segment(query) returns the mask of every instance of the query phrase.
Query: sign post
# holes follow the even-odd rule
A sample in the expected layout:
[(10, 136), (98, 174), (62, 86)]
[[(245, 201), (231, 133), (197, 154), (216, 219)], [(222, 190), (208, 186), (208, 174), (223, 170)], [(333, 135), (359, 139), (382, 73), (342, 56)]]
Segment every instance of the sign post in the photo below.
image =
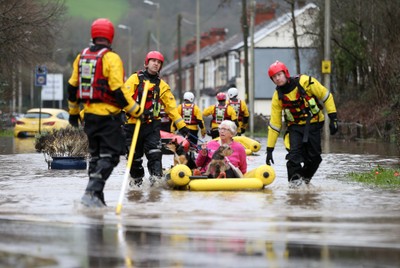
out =
[[(47, 67), (44, 65), (37, 65), (35, 69), (35, 86), (39, 86), (41, 90), (42, 88), (42, 86), (46, 85), (47, 81)], [(42, 106), (41, 93), (43, 92), (40, 92), (40, 97), (39, 116), (39, 127), (38, 131), (40, 135), (41, 133), (41, 110)]]

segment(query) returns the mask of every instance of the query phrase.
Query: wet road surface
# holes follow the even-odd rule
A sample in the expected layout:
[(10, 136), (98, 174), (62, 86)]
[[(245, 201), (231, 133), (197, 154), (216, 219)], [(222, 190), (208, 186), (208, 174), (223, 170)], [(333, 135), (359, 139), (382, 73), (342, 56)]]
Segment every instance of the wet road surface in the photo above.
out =
[[(159, 185), (151, 188), (146, 182), (142, 189), (130, 188), (124, 201), (121, 215), (114, 214), (127, 161), (123, 158), (106, 184), (105, 197), (109, 207), (103, 210), (91, 210), (82, 208), (79, 202), (87, 183), (86, 170), (48, 170), (43, 155), (34, 152), (25, 139), (22, 153), (0, 154), (0, 267), (400, 267), (400, 219), (399, 190), (382, 190), (351, 182), (345, 176), (348, 172), (368, 170), (378, 165), (396, 166), (400, 160), (394, 155), (385, 155), (386, 149), (379, 155), (361, 149), (361, 154), (347, 151), (355, 145), (332, 146), (324, 155), (321, 166), (310, 186), (297, 189), (289, 189), (286, 180), (285, 151), (280, 143), (274, 152), (276, 180), (262, 191), (224, 192), (197, 192), (168, 190)], [(262, 147), (259, 156), (248, 156), (249, 170), (265, 163), (265, 139), (261, 139)], [(172, 156), (164, 156), (164, 167), (172, 164)]]

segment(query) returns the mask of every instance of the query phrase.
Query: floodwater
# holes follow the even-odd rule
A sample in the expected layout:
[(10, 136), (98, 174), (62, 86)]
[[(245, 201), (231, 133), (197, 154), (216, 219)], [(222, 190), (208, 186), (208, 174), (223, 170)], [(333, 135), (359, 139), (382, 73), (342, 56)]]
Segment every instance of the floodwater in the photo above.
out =
[[(105, 197), (109, 207), (105, 209), (90, 210), (80, 207), (79, 200), (87, 184), (86, 170), (48, 170), (43, 154), (35, 153), (32, 139), (0, 138), (0, 267), (227, 267), (400, 267), (400, 219), (399, 190), (385, 190), (369, 187), (351, 181), (345, 176), (350, 172), (369, 170), (377, 166), (399, 166), (398, 153), (389, 145), (384, 144), (331, 142), (325, 149), (321, 166), (310, 186), (297, 189), (289, 189), (286, 181), (285, 152), (282, 144), (278, 144), (274, 152), (276, 180), (261, 191), (221, 192), (198, 192), (169, 190), (159, 186), (150, 188), (146, 183), (142, 189), (128, 189), (121, 214), (116, 216), (115, 211), (127, 162), (123, 157), (106, 184)], [(249, 170), (265, 163), (265, 139), (260, 139), (263, 146), (258, 155), (248, 156)], [(166, 155), (164, 159), (164, 167), (172, 164), (172, 156)]]

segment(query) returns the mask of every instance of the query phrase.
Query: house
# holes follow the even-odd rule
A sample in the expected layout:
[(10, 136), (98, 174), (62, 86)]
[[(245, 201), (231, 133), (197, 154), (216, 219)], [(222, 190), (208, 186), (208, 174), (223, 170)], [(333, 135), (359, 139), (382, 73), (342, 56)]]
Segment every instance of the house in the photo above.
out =
[[(196, 96), (197, 102), (202, 109), (216, 102), (215, 95), (219, 92), (228, 90), (230, 84), (235, 84), (239, 91), (239, 97), (245, 100), (244, 73), (243, 63), (244, 59), (244, 44), (241, 32), (225, 40), (225, 32), (217, 28), (201, 36), (202, 41), (206, 40), (210, 42), (201, 42), (199, 72), (199, 86), (200, 98)], [(276, 18), (271, 9), (265, 9), (269, 14), (266, 21), (256, 26), (254, 30), (254, 94), (254, 109), (251, 114), (260, 114), (268, 116), (270, 112), (270, 103), (275, 87), (267, 74), (269, 65), (278, 60), (284, 62), (288, 67), (291, 74), (295, 74), (294, 42), (291, 11)], [(307, 4), (293, 12), (296, 19), (298, 42), (300, 49), (301, 72), (313, 75), (318, 77), (319, 66), (310, 66), (310, 59), (316, 55), (316, 48), (312, 46), (311, 24), (315, 21), (319, 8), (313, 4)], [(195, 87), (196, 65), (195, 40), (191, 40), (182, 52), (181, 62), (182, 78), (182, 92), (189, 91), (196, 93)], [(162, 77), (168, 82), (172, 89), (177, 88), (179, 60), (177, 59), (163, 67)], [(251, 44), (250, 36), (247, 43), (250, 50)], [(249, 72), (249, 81), (253, 75)], [(263, 9), (256, 7), (257, 11)], [(251, 61), (249, 57), (249, 64), (251, 67)], [(183, 96), (178, 94), (174, 92), (178, 96)]]

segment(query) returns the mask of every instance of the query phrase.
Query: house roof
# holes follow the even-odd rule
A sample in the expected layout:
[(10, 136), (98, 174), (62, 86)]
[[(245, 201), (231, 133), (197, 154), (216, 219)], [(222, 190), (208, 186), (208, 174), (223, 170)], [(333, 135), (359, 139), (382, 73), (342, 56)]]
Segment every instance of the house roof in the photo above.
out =
[[(289, 22), (290, 22), (292, 17), (291, 12), (287, 12), (276, 19), (277, 20), (268, 21), (264, 23), (259, 25), (255, 28), (254, 35), (254, 43), (256, 43), (260, 41), (281, 27)], [(297, 17), (302, 14), (311, 9), (314, 9), (318, 7), (314, 4), (310, 3), (303, 7), (294, 11), (294, 17)], [(232, 49), (232, 50), (236, 50), (241, 48), (245, 45), (242, 39), (240, 42), (235, 45)]]
[[(205, 47), (201, 49), (199, 55), (200, 61), (204, 61), (206, 59), (213, 58), (226, 53), (230, 51), (236, 51), (242, 49), (244, 45), (242, 32), (240, 32), (232, 36), (224, 41), (220, 41), (209, 46)], [(254, 36), (254, 42), (256, 43), (264, 38), (287, 23), (291, 20), (291, 12), (289, 12), (284, 14), (275, 20), (268, 21), (255, 27)], [(181, 64), (183, 68), (196, 65), (196, 52), (181, 59)], [(178, 59), (177, 59), (163, 67), (162, 75), (168, 75), (175, 72), (178, 68)], [(302, 14), (308, 10), (317, 8), (316, 4), (310, 3), (303, 7), (294, 11), (294, 16), (296, 17)], [(249, 36), (248, 42), (250, 42), (250, 38)]]

